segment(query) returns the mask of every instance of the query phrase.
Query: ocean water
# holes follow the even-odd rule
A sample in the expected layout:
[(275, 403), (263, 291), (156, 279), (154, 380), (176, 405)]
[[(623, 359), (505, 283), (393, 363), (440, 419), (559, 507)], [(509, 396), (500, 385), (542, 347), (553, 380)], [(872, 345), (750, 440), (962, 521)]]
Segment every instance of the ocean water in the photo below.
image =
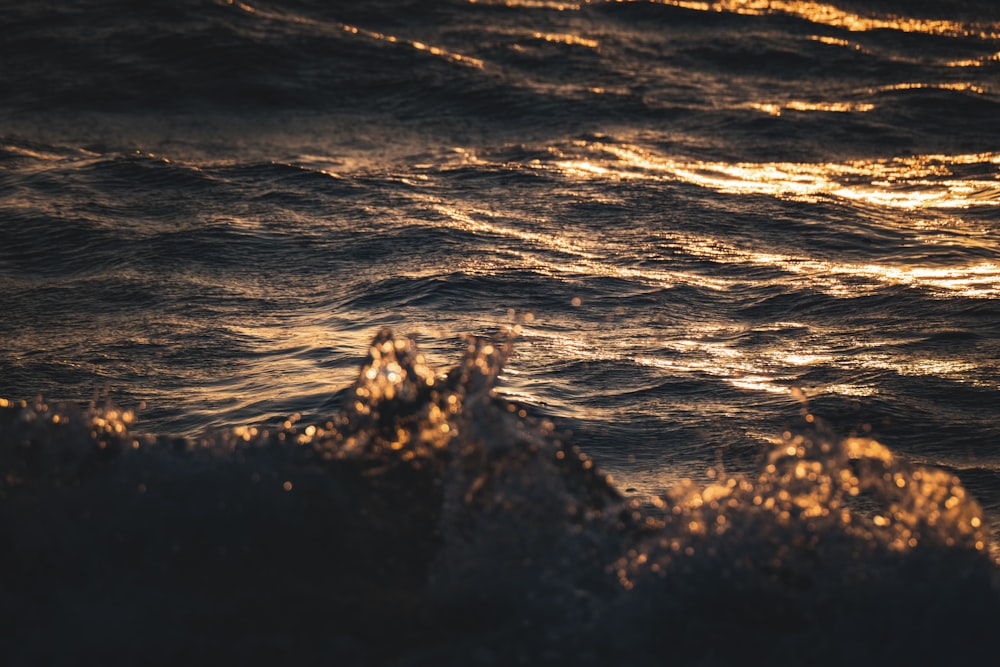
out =
[(0, 53), (0, 540), (2, 645), (10, 664), (245, 662), (400, 664), (898, 664), (900, 658), (962, 661), (984, 649), (1000, 614), (1000, 11), (993, 2), (588, 2), (529, 0), (324, 2), (320, 0), (2, 3)]

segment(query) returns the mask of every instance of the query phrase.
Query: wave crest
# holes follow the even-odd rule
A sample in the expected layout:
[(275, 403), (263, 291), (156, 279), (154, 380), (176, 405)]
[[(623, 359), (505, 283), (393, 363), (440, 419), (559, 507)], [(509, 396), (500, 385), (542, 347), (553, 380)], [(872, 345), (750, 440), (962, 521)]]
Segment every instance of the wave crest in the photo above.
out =
[[(122, 664), (158, 646), (165, 662), (194, 647), (216, 660), (236, 657), (259, 663), (274, 658), (273, 641), (286, 640), (284, 657), (354, 659), (363, 664), (455, 664), (482, 663), (522, 658), (551, 664), (620, 661), (651, 665), (668, 650), (680, 664), (785, 659), (824, 649), (818, 663), (842, 664), (849, 656), (876, 665), (882, 656), (954, 657), (952, 646), (977, 646), (1000, 615), (1000, 577), (989, 551), (982, 510), (952, 474), (903, 461), (874, 439), (839, 439), (821, 428), (779, 440), (752, 475), (719, 475), (707, 486), (685, 483), (660, 498), (626, 498), (548, 420), (536, 420), (492, 391), (512, 344), (512, 332), (492, 341), (470, 337), (462, 362), (445, 374), (430, 368), (412, 341), (380, 331), (338, 415), (323, 424), (247, 427), (219, 432), (198, 442), (136, 433), (133, 413), (111, 405), (86, 408), (0, 400), (0, 518), (10, 529), (0, 565), (8, 575), (2, 613), (27, 632), (12, 648), (17, 663), (68, 655), (96, 655), (109, 630), (84, 621), (96, 600), (86, 591), (103, 590), (100, 606), (112, 621), (143, 617), (134, 639), (110, 651)], [(205, 603), (229, 605), (227, 615), (247, 624), (223, 642), (217, 629), (195, 623)], [(933, 629), (944, 642), (929, 648), (910, 638)], [(58, 649), (40, 639), (53, 632), (70, 637)], [(905, 634), (870, 634), (878, 625), (907, 630)]]

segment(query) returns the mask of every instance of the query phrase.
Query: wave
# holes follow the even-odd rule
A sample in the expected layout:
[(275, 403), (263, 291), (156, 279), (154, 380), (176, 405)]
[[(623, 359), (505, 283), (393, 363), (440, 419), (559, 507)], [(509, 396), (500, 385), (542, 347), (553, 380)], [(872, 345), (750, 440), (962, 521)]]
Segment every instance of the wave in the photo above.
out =
[(99, 660), (105, 664), (198, 662), (380, 664), (662, 664), (718, 664), (735, 660), (751, 664), (891, 664), (904, 659), (953, 659), (991, 649), (988, 639), (1000, 616), (1000, 570), (991, 554), (982, 509), (951, 473), (906, 462), (871, 438), (839, 438), (809, 413), (810, 429), (777, 438), (754, 472), (736, 476), (712, 469), (707, 486), (685, 481), (664, 496), (638, 497), (621, 492), (557, 427), (494, 393), (515, 330), (489, 340), (470, 337), (462, 362), (444, 374), (430, 367), (413, 342), (384, 330), (374, 339), (356, 382), (342, 394), (339, 414), (305, 426), (296, 415), (278, 422), (218, 431), (197, 440), (142, 434), (132, 412), (110, 404), (85, 408), (0, 400), (0, 519), (2, 525), (0, 620), (15, 631), (0, 638), (12, 664)]
[(510, 139), (631, 126), (675, 136), (685, 131), (747, 157), (767, 151), (787, 159), (803, 153), (817, 135), (826, 138), (821, 155), (834, 146), (848, 154), (924, 152), (961, 144), (971, 150), (982, 145), (981, 127), (996, 116), (996, 92), (991, 84), (997, 48), (997, 23), (903, 18), (893, 11), (848, 11), (819, 3), (779, 2), (556, 3), (580, 11), (540, 12), (517, 3), (443, 3), (433, 11), (402, 2), (369, 3), (362, 9), (343, 3), (204, 2), (189, 0), (167, 7), (127, 8), (116, 2), (76, 3), (57, 9), (5, 9), (12, 39), (1, 48), (10, 65), (0, 76), (0, 89), (6, 93), (6, 124), (36, 135), (41, 115), (47, 131), (62, 134), (107, 125), (107, 141), (121, 144), (124, 122), (137, 127), (147, 144), (170, 138), (184, 148), (218, 142), (215, 155), (258, 141), (264, 125), (291, 135), (323, 116), (338, 115), (301, 144), (314, 146), (331, 133), (350, 135), (363, 126), (384, 133), (403, 121), (454, 145), (457, 132)]

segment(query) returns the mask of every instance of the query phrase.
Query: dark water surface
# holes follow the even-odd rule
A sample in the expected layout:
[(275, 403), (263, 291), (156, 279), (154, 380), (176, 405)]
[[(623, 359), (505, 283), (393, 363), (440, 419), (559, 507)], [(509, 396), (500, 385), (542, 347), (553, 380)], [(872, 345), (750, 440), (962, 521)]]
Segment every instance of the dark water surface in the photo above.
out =
[[(822, 488), (825, 472), (761, 481), (771, 452), (801, 446), (792, 458), (818, 456), (833, 480), (866, 488), (855, 461), (877, 461), (904, 476), (883, 478), (891, 490), (915, 465), (954, 473), (982, 507), (945, 519), (930, 487), (889, 511), (898, 521), (903, 506), (943, 544), (981, 520), (971, 544), (1000, 534), (1000, 9), (993, 2), (492, 2), (149, 2), (3, 2), (0, 15), (0, 397), (86, 404), (107, 399), (138, 416), (114, 434), (145, 433), (154, 450), (178, 435), (229, 452), (233, 436), (264, 447), (276, 432), (315, 422), (307, 444), (334, 456), (438, 458), (417, 446), (343, 446), (347, 434), (373, 428), (352, 417), (352, 385), (373, 337), (385, 326), (415, 341), (431, 368), (448, 368), (463, 356), (466, 334), (493, 337), (507, 326), (519, 329), (495, 391), (529, 422), (495, 429), (488, 413), (444, 409), (467, 450), (514, 430), (546, 453), (550, 427), (589, 454), (627, 497), (659, 495), (689, 477), (706, 485), (706, 469), (758, 481), (732, 507), (741, 537), (720, 538), (717, 553), (771, 554), (750, 537), (763, 520), (773, 541), (785, 543), (836, 528), (793, 527), (754, 515), (755, 497), (805, 478)], [(598, 601), (588, 619), (564, 618), (524, 653), (536, 664), (582, 627), (614, 628), (595, 654), (658, 664), (637, 616), (681, 613), (651, 604), (661, 588), (645, 588), (641, 603), (617, 600), (575, 580), (549, 595), (557, 607), (579, 588)], [(898, 569), (902, 608), (919, 607), (925, 592), (906, 593), (940, 562), (920, 553), (896, 568), (912, 545), (897, 533), (833, 541), (878, 571)], [(587, 523), (601, 566), (619, 573), (651, 563), (668, 573), (672, 542), (616, 541)], [(303, 654), (362, 660), (462, 661), (448, 653), (366, 652), (363, 632)], [(49, 516), (23, 498), (78, 503), (8, 480), (6, 521), (28, 525)], [(73, 414), (72, 409), (11, 405), (3, 443), (23, 448), (25, 423)], [(972, 608), (973, 627), (1000, 609), (996, 587), (978, 607), (957, 575), (941, 584), (950, 605)], [(427, 558), (440, 585), (445, 561), (503, 573), (484, 545)], [(399, 421), (406, 434), (432, 424), (451, 386), (417, 398), (419, 422)], [(856, 595), (847, 603), (806, 607), (832, 626), (872, 601)], [(699, 629), (711, 626), (704, 596), (672, 589)], [(724, 599), (796, 605), (750, 575), (756, 586)], [(47, 656), (38, 619), (17, 658), (28, 664)], [(500, 622), (476, 662), (502, 655), (513, 631)], [(468, 574), (434, 595), (496, 593)], [(775, 650), (775, 663), (804, 664), (805, 641)], [(867, 450), (835, 444), (850, 436), (872, 437), (895, 453)], [(186, 479), (195, 474), (175, 461), (142, 478)], [(789, 444), (821, 422), (826, 449)], [(393, 604), (388, 583), (367, 593), (371, 612)], [(281, 522), (288, 493), (254, 501)], [(704, 665), (733, 656), (690, 649), (681, 660)], [(791, 515), (817, 505), (837, 516), (840, 503), (810, 495)], [(25, 562), (45, 540), (18, 527)], [(528, 505), (531, 473), (506, 492)], [(77, 583), (51, 584), (56, 591), (105, 580), (88, 570)], [(45, 430), (31, 442), (55, 449), (63, 436)], [(564, 546), (541, 551), (565, 574)], [(724, 630), (749, 642), (755, 634), (728, 620)], [(711, 498), (677, 500), (686, 517)], [(831, 662), (851, 657), (850, 641), (827, 653)], [(628, 577), (615, 575), (614, 590), (643, 589)], [(254, 475), (297, 462), (279, 455)], [(417, 409), (409, 404), (382, 410), (394, 419)], [(712, 590), (722, 585), (703, 572), (692, 580)], [(216, 496), (194, 483), (196, 505)], [(695, 529), (673, 538), (682, 554)], [(111, 513), (108, 532), (132, 523)], [(337, 524), (348, 541), (365, 529)], [(696, 571), (715, 568), (698, 550)], [(570, 504), (587, 504), (568, 481)], [(54, 551), (82, 549), (71, 536)], [(629, 619), (634, 637), (608, 619)], [(137, 474), (127, 461), (113, 479)], [(213, 644), (208, 655), (234, 657)], [(828, 581), (855, 580), (839, 570)]]

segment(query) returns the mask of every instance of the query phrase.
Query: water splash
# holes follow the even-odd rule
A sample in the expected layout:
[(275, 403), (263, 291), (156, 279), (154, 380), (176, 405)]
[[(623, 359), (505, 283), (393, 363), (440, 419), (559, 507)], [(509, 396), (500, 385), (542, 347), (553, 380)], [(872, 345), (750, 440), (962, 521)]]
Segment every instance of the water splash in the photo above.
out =
[[(173, 602), (157, 614), (185, 617), (192, 601), (232, 596), (234, 553), (255, 601), (251, 612), (275, 623), (274, 633), (308, 632), (305, 611), (347, 639), (331, 655), (449, 664), (475, 645), (485, 652), (473, 662), (545, 657), (553, 664), (575, 664), (586, 655), (649, 663), (668, 649), (683, 663), (754, 657), (763, 643), (781, 656), (821, 643), (837, 660), (877, 645), (862, 630), (888, 618), (895, 627), (940, 627), (952, 639), (970, 641), (1000, 616), (1000, 568), (990, 559), (985, 514), (952, 474), (906, 462), (871, 438), (839, 438), (821, 427), (779, 439), (752, 475), (716, 473), (706, 487), (686, 481), (663, 496), (626, 498), (549, 420), (538, 420), (494, 393), (498, 375), (512, 351), (513, 330), (492, 341), (469, 337), (462, 361), (446, 374), (432, 370), (411, 340), (379, 332), (338, 414), (324, 423), (301, 426), (294, 417), (272, 428), (256, 425), (216, 433), (198, 442), (134, 433), (134, 414), (109, 404), (82, 408), (0, 400), (0, 518), (13, 529), (0, 564), (16, 581), (50, 591), (53, 604), (81, 586), (113, 590), (124, 579), (130, 592), (111, 593), (110, 614), (130, 615), (136, 592), (154, 599), (169, 590)], [(74, 617), (53, 614), (35, 597), (25, 618), (34, 619), (33, 636), (64, 631)], [(288, 626), (281, 595), (290, 587), (310, 591), (300, 630)], [(927, 650), (902, 636), (876, 639), (900, 656)], [(703, 642), (707, 634), (723, 631), (735, 639), (732, 650)], [(18, 656), (39, 659), (48, 649), (28, 641)], [(372, 629), (387, 622), (401, 629), (387, 639)], [(181, 640), (195, 645), (205, 637), (195, 630)], [(311, 655), (316, 646), (304, 642), (296, 655)], [(284, 572), (274, 584), (259, 572)], [(84, 517), (85, 531), (73, 527), (73, 517)]]

